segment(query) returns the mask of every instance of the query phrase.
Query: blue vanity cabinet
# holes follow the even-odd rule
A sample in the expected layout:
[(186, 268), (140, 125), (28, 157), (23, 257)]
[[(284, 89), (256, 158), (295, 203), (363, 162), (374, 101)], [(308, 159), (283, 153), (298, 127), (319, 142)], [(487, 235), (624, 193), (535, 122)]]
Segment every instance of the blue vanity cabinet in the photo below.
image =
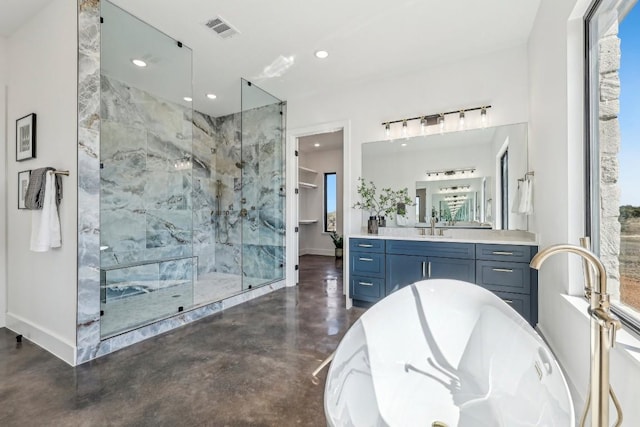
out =
[(493, 292), (523, 316), (534, 327), (538, 322), (537, 271), (529, 267), (529, 262), (537, 252), (537, 246), (448, 242), (443, 241), (349, 238), (350, 268), (349, 273), (350, 295), (355, 306), (369, 306), (395, 291), (403, 287), (424, 279), (437, 278), (455, 279), (477, 284)]
[(417, 281), (432, 278), (445, 278), (462, 280), (475, 283), (475, 245), (466, 243), (405, 241), (401, 240), (388, 240), (386, 248), (386, 295), (394, 291)]
[(537, 309), (537, 271), (529, 266), (529, 262), (537, 252), (537, 246), (482, 244), (476, 244), (476, 283), (481, 286), (493, 292), (500, 297), (517, 311), (534, 327), (537, 323), (538, 318)]
[(349, 277), (350, 295), (353, 300), (355, 305), (370, 305), (385, 297), (385, 240), (381, 239), (373, 239), (351, 238), (349, 241), (349, 249), (350, 271)]

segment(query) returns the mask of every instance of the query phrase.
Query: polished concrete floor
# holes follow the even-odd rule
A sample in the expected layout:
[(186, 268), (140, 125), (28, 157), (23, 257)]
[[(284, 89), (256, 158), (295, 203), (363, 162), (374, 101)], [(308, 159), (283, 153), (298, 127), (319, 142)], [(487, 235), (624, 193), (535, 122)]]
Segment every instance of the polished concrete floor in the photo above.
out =
[(285, 288), (203, 320), (80, 366), (73, 368), (28, 341), (17, 344), (13, 332), (0, 328), (0, 426), (325, 426), (323, 410), (323, 387), (326, 370), (322, 374), (323, 383), (312, 385), (310, 374), (335, 348), (348, 327), (363, 313), (362, 309), (345, 310), (342, 292), (342, 263), (330, 257), (304, 256), (301, 260), (300, 285), (294, 288)]

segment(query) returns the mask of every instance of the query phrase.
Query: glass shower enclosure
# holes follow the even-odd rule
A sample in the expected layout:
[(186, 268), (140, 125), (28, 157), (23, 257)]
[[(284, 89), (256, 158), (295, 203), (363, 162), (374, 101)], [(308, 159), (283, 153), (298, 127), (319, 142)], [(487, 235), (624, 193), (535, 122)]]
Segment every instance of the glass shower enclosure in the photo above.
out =
[[(194, 52), (186, 46), (107, 1), (101, 1), (101, 8), (101, 125), (100, 146), (101, 338), (105, 339), (284, 278), (285, 228), (284, 154), (285, 104), (248, 81), (239, 79), (241, 107), (237, 113), (214, 117), (192, 107), (192, 65)], [(133, 63), (142, 60), (146, 66)]]

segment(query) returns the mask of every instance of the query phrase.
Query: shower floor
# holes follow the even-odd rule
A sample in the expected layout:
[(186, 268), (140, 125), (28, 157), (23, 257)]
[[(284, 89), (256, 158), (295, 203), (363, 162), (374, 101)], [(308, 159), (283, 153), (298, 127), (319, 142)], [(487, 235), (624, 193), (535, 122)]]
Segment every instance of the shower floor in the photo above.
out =
[(151, 292), (138, 294), (101, 303), (101, 309), (103, 313), (100, 323), (102, 339), (145, 325), (178, 312), (180, 306), (185, 310), (198, 306), (221, 300), (240, 293), (250, 286), (256, 286), (270, 282), (272, 280), (262, 278), (244, 277), (238, 275), (223, 273), (208, 273), (199, 277), (193, 285), (189, 282), (185, 282)]

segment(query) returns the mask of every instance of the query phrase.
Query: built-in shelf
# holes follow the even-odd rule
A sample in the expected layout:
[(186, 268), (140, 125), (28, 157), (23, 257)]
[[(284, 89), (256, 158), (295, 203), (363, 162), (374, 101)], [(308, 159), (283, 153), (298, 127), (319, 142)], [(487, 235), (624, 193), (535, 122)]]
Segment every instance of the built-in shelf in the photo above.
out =
[(318, 220), (316, 219), (308, 219), (304, 220), (299, 220), (299, 224), (302, 225), (313, 224), (318, 222)]
[(311, 183), (303, 182), (299, 182), (299, 186), (301, 187), (308, 188), (317, 188), (317, 185)]
[(301, 171), (316, 174), (318, 173), (318, 171), (308, 168), (300, 166), (297, 168)]

